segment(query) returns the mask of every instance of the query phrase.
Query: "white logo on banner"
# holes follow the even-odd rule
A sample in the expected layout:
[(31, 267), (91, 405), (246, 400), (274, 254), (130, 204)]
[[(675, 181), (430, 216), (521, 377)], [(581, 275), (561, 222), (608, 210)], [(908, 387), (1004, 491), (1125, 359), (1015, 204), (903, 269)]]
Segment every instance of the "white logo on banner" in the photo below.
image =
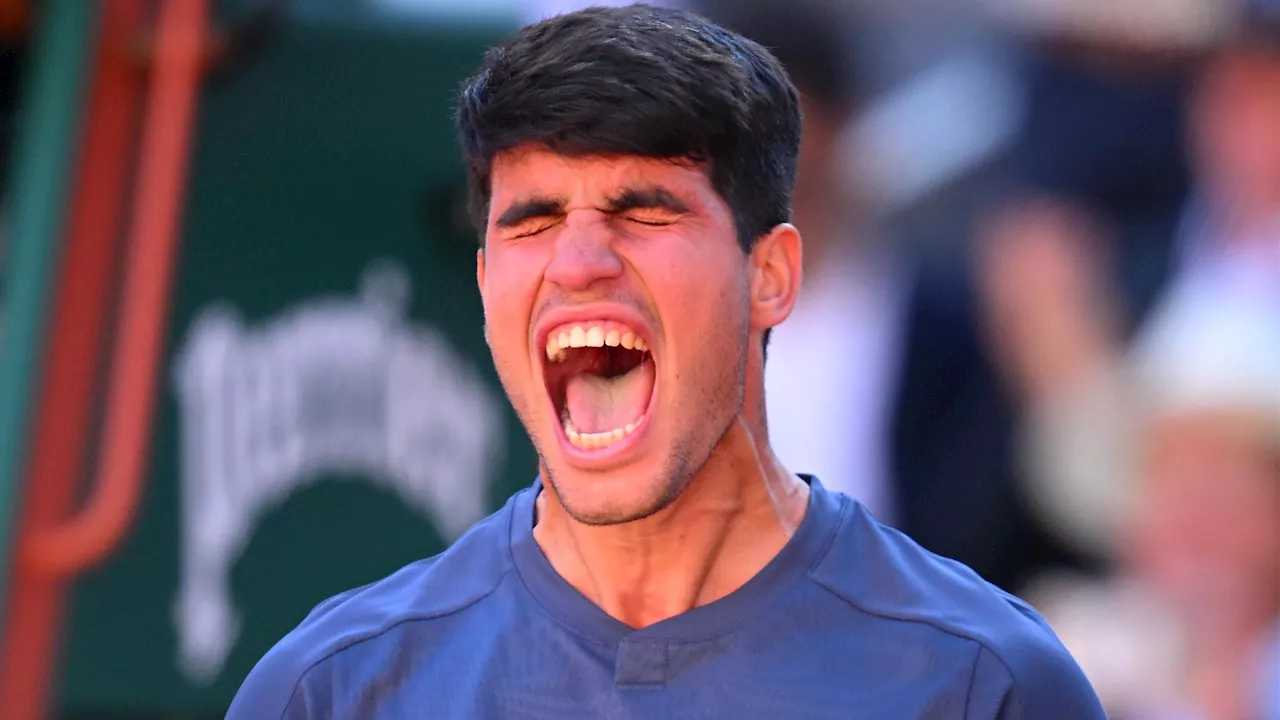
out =
[(437, 331), (407, 322), (404, 314), (410, 290), (408, 274), (397, 264), (379, 263), (367, 269), (358, 298), (324, 297), (303, 303), (252, 329), (227, 305), (213, 305), (199, 314), (175, 363), (181, 443), (181, 579), (174, 610), (182, 669), (191, 679), (205, 684), (217, 677), (238, 637), (239, 621), (229, 588), (230, 574), (261, 517), (306, 485), (328, 474), (355, 475), (387, 488), (429, 518), (448, 541), (455, 538), (484, 514), (490, 479), (505, 451), (501, 402)]

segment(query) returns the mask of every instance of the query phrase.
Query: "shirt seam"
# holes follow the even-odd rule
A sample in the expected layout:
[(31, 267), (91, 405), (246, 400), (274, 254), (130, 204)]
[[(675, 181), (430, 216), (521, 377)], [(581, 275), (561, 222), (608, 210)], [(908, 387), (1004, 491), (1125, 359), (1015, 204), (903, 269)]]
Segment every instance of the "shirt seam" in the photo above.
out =
[[(1009, 675), (1011, 688), (1016, 692), (1013, 670), (1007, 661), (995, 647), (977, 636), (928, 619), (873, 610), (832, 587), (824, 581), (811, 575), (810, 579), (843, 601), (854, 609), (872, 616), (904, 622), (911, 622), (926, 625), (945, 634), (975, 643), (982, 649), (992, 654)], [(997, 587), (991, 586), (997, 595), (1016, 612), (1021, 608), (1035, 612), (1035, 610), (1019, 598)], [(920, 548), (933, 559), (953, 562), (926, 549)], [(887, 528), (873, 518), (873, 522), (879, 527), (895, 532), (900, 532), (892, 528)], [(816, 564), (810, 571), (816, 570)]]
[(1010, 678), (1010, 688), (1016, 698), (1017, 688), (1012, 668), (998, 650), (985, 640), (975, 636), (928, 619), (895, 614), (870, 609), (831, 587), (820, 579), (811, 577), (812, 581), (822, 587), (854, 609), (871, 616), (894, 621), (913, 623), (928, 626), (939, 632), (977, 645), (980, 651), (987, 651), (999, 662)]
[(512, 567), (508, 566), (488, 590), (469, 601), (449, 610), (425, 614), (400, 617), (371, 633), (330, 650), (311, 663), (300, 673), (280, 719), (283, 720), (284, 714), (292, 704), (307, 676), (321, 664), (350, 649), (369, 641), (374, 640), (406, 623), (439, 619), (460, 613), (479, 603), (494, 593), (510, 573)]
[(303, 677), (308, 673), (304, 671), (295, 684), (292, 692), (286, 704), (280, 713), (279, 720), (283, 720), (291, 708), (298, 695)]
[(970, 714), (970, 707), (977, 681), (978, 671), (982, 655), (985, 649), (981, 643), (977, 643), (978, 649), (974, 661), (968, 688), (965, 699), (964, 710), (962, 716), (965, 720), (969, 720)]

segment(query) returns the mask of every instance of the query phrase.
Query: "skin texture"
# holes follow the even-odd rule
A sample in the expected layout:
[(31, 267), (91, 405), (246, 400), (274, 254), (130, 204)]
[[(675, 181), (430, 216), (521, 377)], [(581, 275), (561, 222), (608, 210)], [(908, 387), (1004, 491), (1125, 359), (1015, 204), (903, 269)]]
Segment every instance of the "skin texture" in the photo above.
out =
[[(539, 497), (535, 538), (560, 575), (614, 617), (636, 628), (651, 624), (727, 595), (755, 575), (784, 545), (803, 518), (809, 487), (779, 464), (769, 447), (764, 414), (762, 334), (790, 314), (801, 283), (801, 240), (794, 227), (781, 224), (759, 239), (748, 255), (737, 242), (730, 208), (714, 189), (704, 168), (690, 163), (638, 157), (565, 157), (538, 146), (522, 146), (500, 154), (493, 163), (491, 204), (484, 247), (478, 255), (477, 276), (485, 310), (486, 333), (500, 379), (537, 450), (547, 491)], [(645, 423), (620, 451), (578, 453), (564, 441), (544, 380), (545, 351), (539, 331), (567, 320), (620, 317), (644, 330), (656, 363), (655, 387)]]

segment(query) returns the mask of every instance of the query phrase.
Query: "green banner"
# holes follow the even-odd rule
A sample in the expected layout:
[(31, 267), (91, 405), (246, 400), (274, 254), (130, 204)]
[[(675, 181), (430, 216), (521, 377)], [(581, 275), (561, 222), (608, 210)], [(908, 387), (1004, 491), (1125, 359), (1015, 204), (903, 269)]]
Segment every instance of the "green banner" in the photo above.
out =
[(71, 618), (60, 694), (64, 715), (106, 710), (219, 718), (253, 663), (323, 598), (372, 581), (415, 559), (431, 555), (533, 478), (535, 457), (499, 386), (485, 347), (475, 273), (476, 245), (462, 214), (463, 176), (451, 120), (454, 93), (500, 30), (334, 25), (295, 25), (252, 65), (207, 89), (202, 98), (163, 386), (145, 495), (138, 522), (113, 558), (79, 582)]

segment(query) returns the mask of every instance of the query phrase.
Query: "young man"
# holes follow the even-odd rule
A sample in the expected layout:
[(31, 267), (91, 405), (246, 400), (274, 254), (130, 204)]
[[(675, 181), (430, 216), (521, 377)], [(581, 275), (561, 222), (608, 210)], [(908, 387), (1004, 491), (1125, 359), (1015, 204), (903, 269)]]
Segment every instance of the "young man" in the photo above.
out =
[(1038, 614), (955, 563), (927, 554), (900, 534), (880, 526), (856, 503), (782, 467), (768, 445), (762, 381), (768, 330), (788, 317), (800, 287), (801, 240), (788, 219), (801, 126), (797, 92), (766, 50), (691, 14), (636, 5), (580, 11), (532, 25), (492, 52), (463, 92), (457, 117), (483, 244), (476, 267), (489, 342), (501, 381), (540, 455), (540, 478), (440, 555), (324, 603), (260, 662), (241, 689), (228, 718), (879, 718), (1089, 720), (1104, 717), (1090, 686)]

